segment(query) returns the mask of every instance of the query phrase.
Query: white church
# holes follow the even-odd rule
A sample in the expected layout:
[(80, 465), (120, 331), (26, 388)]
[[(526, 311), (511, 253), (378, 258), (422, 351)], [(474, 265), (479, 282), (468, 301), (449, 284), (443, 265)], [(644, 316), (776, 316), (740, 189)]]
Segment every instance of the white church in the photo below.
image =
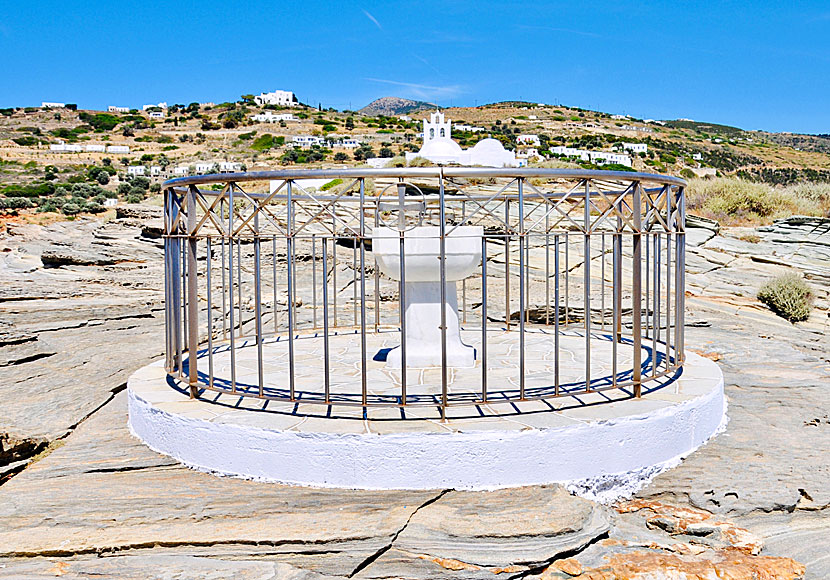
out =
[(471, 148), (463, 150), (451, 137), (451, 123), (449, 119), (445, 120), (443, 113), (437, 111), (430, 114), (430, 120), (423, 120), (424, 128), (424, 144), (417, 153), (407, 152), (406, 157), (408, 162), (418, 157), (423, 157), (437, 164), (457, 164), (467, 166), (504, 167), (514, 167), (518, 165), (514, 152), (506, 150), (500, 141), (492, 138), (487, 138), (480, 141)]

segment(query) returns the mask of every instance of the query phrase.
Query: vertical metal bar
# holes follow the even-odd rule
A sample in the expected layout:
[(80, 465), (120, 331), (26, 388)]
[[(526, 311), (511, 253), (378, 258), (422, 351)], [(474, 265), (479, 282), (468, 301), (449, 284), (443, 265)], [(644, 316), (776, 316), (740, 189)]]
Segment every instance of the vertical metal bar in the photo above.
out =
[(206, 243), (207, 247), (206, 250), (207, 254), (206, 259), (207, 266), (206, 273), (207, 316), (208, 332), (208, 386), (212, 388), (214, 383), (213, 330), (212, 276), (211, 274), (213, 257), (212, 244), (212, 238), (208, 237)]
[(439, 244), (440, 269), (441, 329), (441, 419), (446, 421), (446, 409), (448, 402), (447, 390), (448, 386), (447, 367), (447, 355), (446, 318), (447, 314), (446, 277), (446, 234), (445, 195), (443, 169), (440, 169), (439, 184), (440, 221), (439, 228), (440, 235)]
[[(226, 245), (226, 237), (223, 231), (221, 242), (221, 257), (220, 255), (221, 265), (222, 301), (222, 332), (223, 340), (227, 340), (227, 318), (228, 314), (227, 303), (227, 294), (228, 284), (227, 284), (225, 267), (226, 261), (225, 249)], [(224, 202), (223, 200), (220, 204), (220, 209)]]
[(675, 283), (676, 293), (676, 328), (677, 334), (675, 344), (675, 356), (680, 365), (685, 362), (685, 243), (685, 222), (686, 218), (685, 195), (685, 188), (679, 187), (677, 197), (676, 250), (675, 270), (677, 278)]
[(505, 199), (505, 225), (506, 229), (504, 237), (505, 278), (505, 320), (506, 330), (510, 331), (510, 321), (511, 317), (510, 306), (510, 241), (509, 226), (510, 220), (509, 209), (510, 199)]
[(569, 325), (569, 269), (569, 232), (566, 230), (564, 234), (565, 238), (565, 256), (564, 254), (565, 262), (564, 278), (565, 308), (565, 326)]
[[(462, 324), (467, 324), (467, 289), (466, 278), (461, 281), (462, 287), (462, 301), (461, 314), (462, 318), (461, 320)], [(461, 222), (463, 225), (466, 220), (466, 201), (462, 201), (462, 215)]]
[(524, 210), (523, 179), (518, 177), (518, 196), (519, 254), (519, 328), (520, 332), (519, 341), (519, 387), (520, 399), (525, 400), (525, 313), (526, 305), (525, 301), (526, 297), (525, 290), (526, 279), (525, 272), (525, 247), (527, 243), (524, 227)]
[(560, 386), (560, 246), (560, 237), (557, 233), (554, 237), (554, 268), (555, 272), (554, 291), (554, 300), (556, 307), (555, 313), (554, 336), (554, 374), (555, 396), (559, 396)]
[(197, 231), (196, 186), (192, 185), (188, 188), (187, 211), (187, 233), (188, 237), (187, 254), (187, 269), (188, 345), (188, 361), (190, 397), (195, 398), (198, 393), (198, 361), (199, 329), (198, 308)]
[(622, 275), (622, 220), (618, 216), (616, 229), (612, 235), (613, 246), (612, 255), (612, 337), (612, 386), (617, 387), (618, 369), (618, 344), (621, 339), (621, 317)]
[[(182, 301), (179, 305), (180, 313), (183, 324), (183, 329), (188, 329), (188, 306), (187, 302), (189, 295), (187, 285), (187, 255), (188, 251), (186, 222), (180, 231), (178, 240), (179, 258), (181, 269), (181, 276), (178, 282), (181, 288)], [(185, 330), (183, 333), (184, 351), (189, 351), (189, 333)]]
[(317, 282), (316, 259), (316, 234), (312, 234), (312, 297), (313, 323), (313, 328), (317, 330)]
[(236, 394), (236, 360), (235, 337), (235, 311), (233, 287), (233, 232), (234, 212), (233, 208), (234, 200), (234, 191), (235, 187), (232, 183), (228, 189), (228, 278), (229, 286), (228, 291), (229, 303), (230, 349), (231, 383), (231, 392)]
[(288, 301), (288, 339), (289, 361), (289, 386), (290, 400), (295, 401), (295, 377), (294, 330), (295, 320), (294, 321), (295, 283), (296, 283), (294, 265), (294, 236), (292, 186), (294, 181), (288, 180), (286, 185), (287, 191), (287, 229), (286, 234)]
[(241, 235), (236, 237), (237, 245), (237, 258), (236, 262), (237, 270), (237, 287), (238, 299), (237, 304), (238, 312), (239, 336), (243, 337), (243, 332), (244, 316), (242, 310), (243, 305), (242, 294), (241, 265), (243, 258), (241, 247)]
[(332, 326), (336, 328), (338, 326), (337, 319), (337, 299), (338, 295), (337, 280), (337, 246), (336, 223), (335, 215), (332, 215), (332, 286), (333, 294), (332, 317)]
[[(366, 405), (367, 401), (367, 350), (366, 327), (366, 309), (365, 302), (366, 298), (365, 275), (365, 241), (366, 237), (365, 224), (365, 196), (364, 181), (361, 179), (360, 188), (360, 205), (359, 228), (360, 237), (358, 241), (360, 245), (360, 321), (361, 343), (361, 385), (363, 404)], [(357, 289), (355, 286), (355, 295), (357, 299)]]
[(545, 220), (545, 324), (550, 325), (550, 245), (549, 222), (549, 215), (546, 213)]
[(591, 381), (591, 299), (590, 295), (591, 285), (591, 249), (590, 182), (585, 179), (584, 189), (583, 229), (584, 233), (583, 243), (583, 268), (584, 272), (583, 285), (584, 322), (585, 342), (585, 387), (586, 391), (590, 391)]
[(165, 369), (168, 373), (172, 371), (173, 367), (173, 346), (172, 335), (173, 321), (171, 313), (171, 306), (173, 302), (171, 295), (171, 290), (172, 270), (170, 264), (171, 243), (170, 232), (171, 209), (170, 206), (170, 190), (165, 189), (163, 193), (164, 201), (164, 236), (163, 240), (164, 248), (164, 285), (165, 307), (164, 311), (165, 315)]
[(407, 355), (406, 332), (406, 278), (405, 255), (405, 235), (404, 231), (399, 231), (399, 265), (400, 263), (399, 298), (400, 328), (401, 336), (401, 400), (402, 404), (406, 405), (407, 381)]
[(481, 369), (482, 391), (482, 401), (487, 403), (487, 369), (488, 365), (487, 352), (487, 254), (487, 239), (486, 234), (482, 237), (482, 290), (481, 313)]
[[(373, 251), (374, 267), (374, 306), (375, 310), (374, 319), (374, 332), (378, 334), (380, 321), (380, 303), (379, 292), (380, 278), (377, 260)], [(379, 214), (377, 206), (377, 200), (375, 200), (375, 212), (374, 229), (377, 230), (378, 226)], [(364, 178), (361, 178), (361, 182), (363, 182)]]
[(633, 189), (633, 201), (632, 205), (634, 228), (632, 240), (633, 247), (632, 268), (632, 324), (633, 346), (633, 371), (632, 375), (634, 396), (638, 399), (641, 395), (642, 335), (642, 285), (642, 247), (641, 243), (642, 219), (642, 189), (640, 184), (636, 183)]
[(322, 239), (322, 254), (323, 284), (322, 288), (323, 316), (323, 334), (324, 356), (324, 382), (325, 402), (330, 403), (330, 361), (329, 338), (329, 322), (328, 299), (328, 237), (324, 236)]
[(606, 286), (606, 235), (604, 230), (601, 234), (601, 282), (601, 330), (605, 332), (606, 316), (605, 304)]
[(253, 223), (255, 232), (254, 237), (254, 270), (255, 284), (254, 288), (255, 296), (255, 326), (257, 350), (257, 360), (258, 380), (259, 396), (262, 397), (264, 393), (263, 343), (262, 318), (261, 289), (261, 245), (258, 208), (255, 213)]
[(666, 355), (666, 369), (671, 368), (671, 311), (672, 307), (671, 292), (672, 283), (671, 276), (671, 233), (666, 233), (666, 315), (665, 321), (666, 325), (665, 339)]
[(272, 291), (274, 334), (278, 334), (279, 330), (278, 321), (278, 305), (277, 290), (278, 286), (277, 273), (277, 257), (276, 234), (272, 238), (272, 280), (273, 284)]
[(353, 291), (353, 326), (358, 327), (358, 313), (359, 309), (358, 304), (358, 283), (357, 279), (358, 269), (358, 248), (357, 244), (362, 240), (353, 239), (353, 250), (352, 263), (353, 279), (352, 283)]

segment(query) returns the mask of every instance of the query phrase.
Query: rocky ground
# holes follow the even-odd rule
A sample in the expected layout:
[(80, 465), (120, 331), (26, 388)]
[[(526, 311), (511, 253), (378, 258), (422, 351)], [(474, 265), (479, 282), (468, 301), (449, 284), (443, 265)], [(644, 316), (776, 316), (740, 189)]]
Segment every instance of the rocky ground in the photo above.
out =
[[(556, 485), (489, 492), (429, 491), (356, 491), (298, 488), (217, 477), (192, 471), (148, 449), (127, 432), (124, 385), (131, 372), (163, 354), (162, 264), (155, 209), (126, 207), (112, 221), (85, 219), (42, 226), (10, 221), (0, 237), (0, 568), (0, 577), (240, 578), (578, 578), (582, 580), (705, 578), (830, 578), (830, 402), (830, 317), (830, 225), (816, 220), (791, 220), (761, 229), (691, 230), (688, 257), (688, 346), (719, 363), (724, 372), (731, 420), (726, 431), (628, 500), (608, 507), (571, 495)], [(759, 286), (771, 276), (794, 268), (804, 272), (818, 297), (809, 321), (793, 325), (772, 314), (754, 298)]]

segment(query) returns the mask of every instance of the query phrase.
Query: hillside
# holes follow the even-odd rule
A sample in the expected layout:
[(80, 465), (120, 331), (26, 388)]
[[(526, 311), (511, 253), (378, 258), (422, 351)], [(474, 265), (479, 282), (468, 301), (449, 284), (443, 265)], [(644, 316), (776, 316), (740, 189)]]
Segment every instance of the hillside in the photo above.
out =
[(359, 114), (373, 116), (383, 115), (388, 116), (404, 115), (421, 111), (439, 108), (438, 105), (422, 101), (413, 100), (397, 97), (383, 97), (373, 101), (358, 111)]
[[(388, 111), (384, 113), (320, 110), (302, 105), (283, 109), (270, 105), (261, 107), (248, 100), (215, 104), (174, 104), (160, 115), (134, 110), (124, 113), (32, 107), (0, 109), (0, 210), (60, 211), (66, 214), (102, 211), (108, 196), (138, 201), (157, 191), (162, 180), (183, 175), (220, 171), (263, 170), (291, 167), (359, 166), (372, 157), (383, 157), (402, 165), (404, 153), (419, 150), (421, 123), (434, 104), (386, 96), (361, 110)], [(689, 177), (739, 177), (778, 186), (805, 182), (830, 182), (830, 140), (827, 136), (749, 131), (725, 125), (685, 120), (644, 120), (585, 109), (511, 101), (480, 106), (442, 109), (453, 122), (452, 137), (464, 148), (490, 136), (500, 140), (506, 148), (527, 153), (529, 146), (519, 143), (520, 134), (538, 135), (537, 158), (558, 166), (597, 168), (603, 166), (553, 153), (556, 146), (598, 151), (623, 152), (629, 143), (645, 144), (648, 150), (631, 155), (632, 170)], [(296, 138), (317, 139), (315, 145), (301, 147), (293, 142)], [(125, 148), (116, 153), (105, 149), (112, 146)], [(70, 151), (53, 151), (63, 143)], [(141, 180), (134, 177), (139, 171), (145, 172)]]

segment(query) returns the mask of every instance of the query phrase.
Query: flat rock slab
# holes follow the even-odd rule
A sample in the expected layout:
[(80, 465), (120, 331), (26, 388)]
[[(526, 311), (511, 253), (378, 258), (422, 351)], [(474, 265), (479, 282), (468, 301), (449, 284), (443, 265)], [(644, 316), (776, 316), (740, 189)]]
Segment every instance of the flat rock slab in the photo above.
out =
[(439, 492), (380, 492), (342, 491), (291, 487), (213, 476), (173, 465), (169, 459), (152, 452), (127, 432), (125, 403), (123, 393), (111, 404), (80, 426), (64, 445), (0, 488), (0, 556), (45, 555), (60, 556), (162, 546), (236, 545), (269, 546), (272, 551), (285, 552), (310, 550), (344, 552), (339, 561), (340, 573), (348, 573), (364, 559), (387, 545), (419, 506), (436, 497)]
[(482, 566), (502, 566), (513, 565), (536, 566), (566, 552), (578, 550), (610, 530), (610, 519), (606, 508), (587, 500), (572, 496), (559, 486), (535, 486), (482, 492), (450, 492), (437, 501), (422, 508), (415, 514), (395, 542), (395, 547), (400, 550)]

